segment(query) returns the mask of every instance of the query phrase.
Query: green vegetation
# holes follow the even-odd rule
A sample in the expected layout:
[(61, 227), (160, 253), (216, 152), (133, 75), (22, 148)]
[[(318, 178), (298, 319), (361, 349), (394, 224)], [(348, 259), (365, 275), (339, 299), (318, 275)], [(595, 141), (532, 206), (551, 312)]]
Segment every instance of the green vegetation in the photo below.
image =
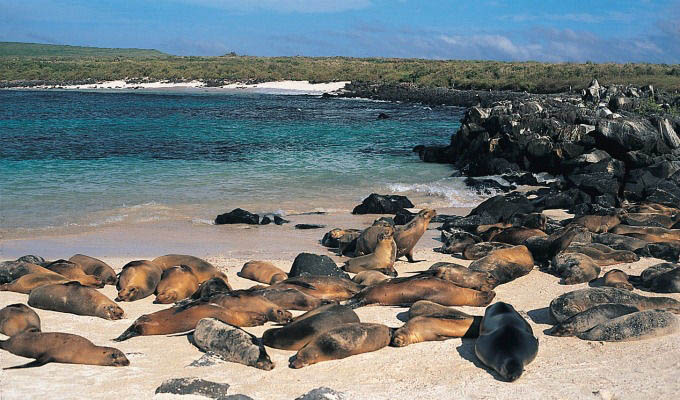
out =
[(336, 57), (260, 57), (229, 55), (218, 57), (190, 57), (170, 56), (154, 50), (116, 49), (105, 49), (13, 43), (0, 43), (0, 81), (37, 80), (58, 83), (70, 81), (97, 81), (123, 79), (186, 80), (258, 82), (288, 79), (316, 81), (369, 81), (379, 83), (411, 83), (424, 87), (441, 87), (465, 89), (490, 89), (526, 91), (537, 93), (550, 93), (585, 87), (594, 76), (602, 84), (629, 84), (640, 86), (651, 84), (660, 89), (680, 91), (680, 65), (646, 64), (623, 64), (565, 63), (553, 64), (533, 62), (459, 61), (445, 61), (414, 59), (359, 58)]

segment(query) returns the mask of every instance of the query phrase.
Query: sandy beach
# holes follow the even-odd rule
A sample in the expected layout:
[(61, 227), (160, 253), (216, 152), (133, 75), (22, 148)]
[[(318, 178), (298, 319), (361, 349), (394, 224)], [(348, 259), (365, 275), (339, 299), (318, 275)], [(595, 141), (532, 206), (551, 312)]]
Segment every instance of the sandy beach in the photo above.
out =
[[(680, 362), (680, 334), (642, 341), (618, 343), (587, 342), (574, 338), (550, 337), (543, 332), (550, 327), (547, 306), (553, 298), (563, 293), (589, 286), (585, 284), (566, 286), (558, 284), (559, 279), (536, 269), (528, 275), (497, 288), (496, 300), (511, 303), (530, 323), (540, 343), (538, 356), (516, 383), (506, 383), (480, 364), (474, 354), (474, 341), (457, 339), (416, 344), (403, 348), (388, 347), (375, 352), (317, 364), (298, 370), (288, 368), (288, 360), (295, 352), (266, 348), (276, 367), (270, 372), (238, 364), (222, 362), (208, 367), (189, 367), (203, 354), (183, 335), (139, 337), (120, 343), (110, 341), (141, 315), (168, 307), (152, 303), (153, 296), (134, 302), (121, 304), (126, 313), (125, 319), (116, 321), (38, 310), (44, 330), (81, 334), (97, 344), (117, 347), (127, 354), (132, 365), (122, 368), (54, 364), (32, 369), (0, 371), (0, 399), (41, 398), (56, 394), (62, 399), (89, 398), (115, 399), (124, 398), (153, 398), (155, 389), (167, 378), (196, 377), (232, 385), (228, 393), (247, 395), (255, 399), (292, 399), (322, 385), (344, 393), (351, 399), (469, 398), (474, 399), (514, 398), (533, 399), (625, 399), (672, 398), (680, 389), (677, 373)], [(285, 270), (289, 269), (295, 256), (301, 251), (331, 255), (338, 263), (343, 260), (318, 243), (324, 233), (333, 227), (362, 228), (370, 225), (376, 215), (354, 216), (344, 213), (290, 217), (293, 223), (283, 226), (200, 226), (180, 222), (139, 224), (125, 228), (111, 227), (80, 234), (48, 236), (1, 241), (2, 259), (12, 259), (31, 252), (49, 259), (66, 258), (78, 252), (101, 258), (118, 270), (127, 262), (169, 253), (185, 253), (203, 257), (225, 272), (234, 288), (247, 288), (256, 283), (235, 276), (245, 261), (253, 259), (268, 260)], [(428, 268), (433, 262), (453, 260), (451, 256), (434, 252), (433, 248), (440, 247), (438, 225), (434, 223), (417, 245), (415, 258), (423, 261), (413, 264), (398, 260), (396, 267), (401, 275)], [(356, 310), (362, 321), (382, 323), (392, 327), (402, 326), (405, 307), (364, 307)], [(620, 268), (630, 274), (639, 274), (643, 269), (660, 261), (653, 259), (643, 259), (636, 263), (603, 268)], [(27, 301), (27, 295), (2, 291), (0, 295), (0, 306)], [(0, 367), (5, 368), (29, 361), (2, 351), (0, 355)], [(326, 230), (295, 230), (294, 223), (318, 223), (328, 225)], [(258, 336), (274, 324), (245, 329)], [(482, 316), (483, 308), (459, 307), (465, 312)], [(101, 291), (111, 298), (115, 297), (115, 287), (108, 286)], [(467, 209), (452, 209), (439, 212), (465, 214)], [(181, 398), (173, 395), (159, 395), (154, 398)], [(470, 261), (454, 259), (466, 266)], [(653, 297), (658, 294), (639, 292)]]

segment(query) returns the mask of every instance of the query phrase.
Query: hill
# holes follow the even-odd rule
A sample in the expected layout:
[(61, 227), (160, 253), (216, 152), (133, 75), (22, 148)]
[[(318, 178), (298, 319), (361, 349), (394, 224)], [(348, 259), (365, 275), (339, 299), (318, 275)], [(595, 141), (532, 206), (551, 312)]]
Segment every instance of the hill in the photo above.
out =
[(104, 48), (46, 44), (11, 42), (0, 42), (0, 57), (130, 57), (134, 58), (139, 57), (152, 57), (165, 56), (166, 54), (156, 50), (150, 49)]

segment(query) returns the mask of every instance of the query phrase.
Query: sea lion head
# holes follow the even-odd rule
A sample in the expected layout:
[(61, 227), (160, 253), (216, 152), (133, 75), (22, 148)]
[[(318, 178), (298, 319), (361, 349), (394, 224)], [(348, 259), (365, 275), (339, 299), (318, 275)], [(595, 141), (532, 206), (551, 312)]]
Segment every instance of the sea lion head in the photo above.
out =
[(112, 366), (127, 366), (131, 363), (129, 361), (123, 352), (117, 349), (109, 347), (104, 347), (102, 351), (103, 361), (103, 365)]
[(429, 221), (430, 220), (436, 216), (436, 210), (428, 209), (422, 209), (418, 214), (417, 216), (421, 218), (425, 219)]
[(267, 371), (269, 371), (273, 369), (275, 365), (274, 364), (271, 360), (269, 356), (265, 351), (261, 351), (257, 361), (256, 360), (255, 366), (256, 368), (261, 369)]
[(136, 300), (136, 295), (137, 297), (139, 293), (139, 289), (136, 287), (133, 286), (125, 288), (119, 290), (118, 295), (115, 300), (116, 301), (132, 301)]
[(508, 358), (503, 364), (498, 371), (507, 381), (512, 382), (518, 379), (522, 375), (523, 371), (523, 364), (518, 360), (514, 358)]
[(113, 320), (118, 320), (124, 318), (124, 310), (120, 307), (114, 304), (106, 304), (101, 307), (101, 313), (106, 319)]
[(289, 311), (282, 309), (278, 308), (274, 308), (269, 311), (267, 316), (270, 321), (273, 321), (278, 323), (282, 323), (286, 324), (292, 321), (292, 315)]
[(302, 368), (310, 364), (309, 360), (313, 360), (319, 358), (319, 354), (318, 350), (312, 347), (306, 346), (299, 350), (297, 354), (291, 358), (290, 363), (290, 367), (296, 369)]
[(393, 230), (391, 230), (389, 231), (383, 232), (378, 235), (378, 241), (382, 242), (385, 241), (391, 241), (393, 238)]
[(103, 288), (106, 284), (98, 277), (90, 275), (86, 275), (86, 277), (84, 281), (84, 283), (88, 286), (99, 288)]
[(158, 293), (154, 301), (152, 302), (155, 304), (167, 304), (174, 303), (178, 301), (178, 296), (175, 290), (167, 290), (160, 293)]

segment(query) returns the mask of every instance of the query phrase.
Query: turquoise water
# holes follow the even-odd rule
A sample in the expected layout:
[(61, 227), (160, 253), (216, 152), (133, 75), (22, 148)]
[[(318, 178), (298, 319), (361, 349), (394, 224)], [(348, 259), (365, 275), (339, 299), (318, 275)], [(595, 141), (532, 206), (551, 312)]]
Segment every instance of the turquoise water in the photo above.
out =
[[(208, 222), (220, 213), (239, 206), (255, 212), (282, 210), (286, 212), (349, 209), (372, 191), (403, 193), (448, 205), (467, 205), (472, 198), (455, 179), (446, 178), (452, 173), (449, 166), (422, 163), (410, 149), (417, 144), (446, 144), (459, 125), (462, 109), (449, 107), (425, 107), (420, 105), (243, 92), (239, 91), (220, 93), (155, 92), (0, 91), (0, 159), (2, 223), (4, 233), (50, 227), (83, 226), (182, 218)], [(376, 120), (381, 111), (390, 115), (392, 119)]]

